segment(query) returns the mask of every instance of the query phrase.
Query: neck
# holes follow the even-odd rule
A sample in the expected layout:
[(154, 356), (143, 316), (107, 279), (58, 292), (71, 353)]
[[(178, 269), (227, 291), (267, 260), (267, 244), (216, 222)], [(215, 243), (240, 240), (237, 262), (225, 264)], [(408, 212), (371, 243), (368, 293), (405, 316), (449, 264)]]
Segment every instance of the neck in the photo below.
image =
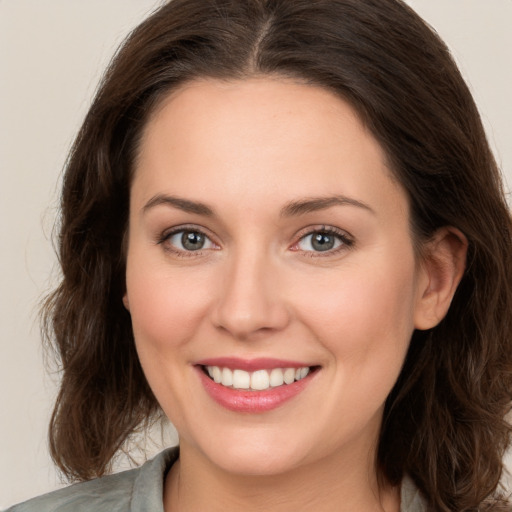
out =
[(273, 475), (245, 475), (235, 474), (218, 468), (191, 447), (181, 442), (180, 458), (171, 469), (166, 479), (164, 498), (165, 512), (184, 512), (200, 510), (207, 510), (211, 512), (225, 512), (225, 510), (243, 510), (247, 512), (260, 512), (264, 511), (281, 512), (295, 510), (314, 510), (320, 512), (347, 512), (357, 510), (361, 512), (398, 512), (400, 507), (399, 489), (386, 485), (380, 485), (375, 469), (374, 456), (370, 453), (366, 463), (344, 455), (334, 453), (320, 461), (292, 469), (283, 474)]

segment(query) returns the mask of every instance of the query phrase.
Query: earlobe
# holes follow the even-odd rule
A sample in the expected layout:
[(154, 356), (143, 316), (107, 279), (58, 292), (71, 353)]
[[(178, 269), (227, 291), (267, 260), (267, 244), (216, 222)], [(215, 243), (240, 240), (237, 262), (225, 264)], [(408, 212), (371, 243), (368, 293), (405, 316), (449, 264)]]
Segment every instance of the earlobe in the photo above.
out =
[(442, 320), (447, 313), (454, 295), (465, 270), (468, 241), (464, 234), (454, 227), (444, 227), (439, 229), (427, 243), (424, 249), (424, 255), (421, 264), (422, 279), (420, 281), (419, 295), (415, 313), (415, 328), (422, 330), (433, 328)]
[(122, 299), (124, 306), (127, 311), (130, 311), (128, 295), (127, 296), (127, 292), (125, 292)]

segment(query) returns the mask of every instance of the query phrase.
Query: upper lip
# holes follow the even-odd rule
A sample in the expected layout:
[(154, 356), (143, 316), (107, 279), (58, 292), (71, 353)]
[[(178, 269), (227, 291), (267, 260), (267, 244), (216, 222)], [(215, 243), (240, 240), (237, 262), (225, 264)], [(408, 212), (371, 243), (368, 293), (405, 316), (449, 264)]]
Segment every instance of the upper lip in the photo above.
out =
[(313, 365), (307, 363), (298, 361), (269, 358), (244, 359), (233, 357), (218, 357), (216, 358), (209, 358), (198, 361), (194, 364), (202, 366), (215, 366), (223, 368), (238, 369), (250, 372), (258, 370), (280, 368), (296, 368), (309, 367)]

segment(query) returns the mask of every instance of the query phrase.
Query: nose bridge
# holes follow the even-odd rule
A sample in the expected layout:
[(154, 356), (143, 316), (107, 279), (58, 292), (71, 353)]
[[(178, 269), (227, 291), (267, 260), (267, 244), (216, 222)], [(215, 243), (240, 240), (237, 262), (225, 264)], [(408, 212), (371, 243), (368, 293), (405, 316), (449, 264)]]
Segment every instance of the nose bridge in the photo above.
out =
[(279, 277), (279, 268), (267, 250), (252, 246), (248, 246), (234, 251), (227, 259), (217, 302), (214, 319), (216, 326), (230, 332), (236, 338), (245, 339), (258, 332), (283, 329), (288, 322), (288, 311), (282, 295), (282, 290), (277, 284)]

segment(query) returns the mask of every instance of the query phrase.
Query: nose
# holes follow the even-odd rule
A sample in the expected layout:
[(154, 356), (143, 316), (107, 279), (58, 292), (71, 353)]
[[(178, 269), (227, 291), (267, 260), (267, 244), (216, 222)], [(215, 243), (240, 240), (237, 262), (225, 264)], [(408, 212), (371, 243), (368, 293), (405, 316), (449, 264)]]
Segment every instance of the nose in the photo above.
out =
[(213, 322), (217, 328), (228, 332), (235, 338), (241, 340), (247, 340), (257, 337), (262, 334), (282, 330), (287, 326), (290, 320), (290, 310), (284, 298), (282, 282), (278, 265), (270, 263), (269, 259), (257, 254), (245, 252), (226, 264), (225, 271), (221, 277), (221, 283), (213, 313)]

